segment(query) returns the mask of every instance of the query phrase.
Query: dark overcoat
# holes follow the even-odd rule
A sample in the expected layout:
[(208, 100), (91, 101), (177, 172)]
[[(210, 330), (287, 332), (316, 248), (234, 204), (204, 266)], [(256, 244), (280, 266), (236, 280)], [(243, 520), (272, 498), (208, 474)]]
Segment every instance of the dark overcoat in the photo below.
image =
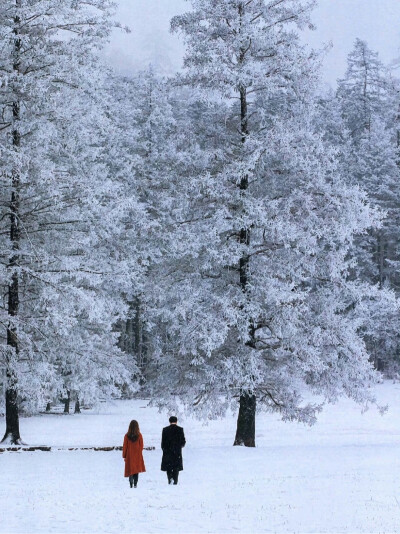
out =
[(186, 442), (183, 428), (178, 426), (174, 423), (163, 429), (161, 446), (163, 453), (161, 467), (161, 471), (171, 471), (177, 469), (181, 472), (183, 470), (182, 449), (185, 445)]

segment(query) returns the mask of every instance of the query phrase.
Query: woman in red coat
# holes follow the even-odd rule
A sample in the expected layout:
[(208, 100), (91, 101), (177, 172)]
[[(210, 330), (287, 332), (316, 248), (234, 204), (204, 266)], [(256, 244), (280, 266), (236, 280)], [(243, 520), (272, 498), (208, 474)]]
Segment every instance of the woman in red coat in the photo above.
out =
[(139, 425), (136, 420), (131, 420), (128, 431), (124, 437), (123, 450), (123, 457), (125, 460), (125, 477), (129, 477), (130, 487), (134, 486), (136, 489), (139, 476), (138, 474), (146, 471), (142, 453), (143, 449), (143, 438), (140, 432)]

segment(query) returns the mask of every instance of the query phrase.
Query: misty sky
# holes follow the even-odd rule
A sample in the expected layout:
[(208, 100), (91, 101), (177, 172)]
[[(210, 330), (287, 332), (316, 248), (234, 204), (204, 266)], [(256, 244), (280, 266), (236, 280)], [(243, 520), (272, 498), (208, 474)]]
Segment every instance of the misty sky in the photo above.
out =
[[(319, 0), (319, 7), (314, 11), (313, 20), (317, 27), (317, 31), (305, 33), (304, 40), (318, 49), (326, 43), (332, 42), (333, 46), (326, 59), (323, 73), (325, 81), (334, 86), (337, 78), (342, 76), (346, 67), (346, 56), (351, 49), (355, 39), (359, 37), (367, 41), (371, 48), (379, 52), (382, 60), (388, 64), (400, 55), (400, 0)], [(112, 64), (125, 74), (146, 66), (151, 62), (162, 68), (166, 75), (180, 69), (183, 52), (183, 46), (178, 37), (169, 35), (169, 20), (173, 15), (189, 10), (190, 4), (184, 0), (117, 0), (119, 5), (118, 20), (132, 29), (130, 35), (115, 31), (110, 45), (107, 50), (107, 56)]]

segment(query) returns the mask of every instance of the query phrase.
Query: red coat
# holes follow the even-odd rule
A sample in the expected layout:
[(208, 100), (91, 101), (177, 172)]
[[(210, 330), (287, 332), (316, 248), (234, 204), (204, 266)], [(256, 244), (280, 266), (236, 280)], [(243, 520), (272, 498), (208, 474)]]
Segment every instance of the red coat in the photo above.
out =
[(144, 472), (146, 471), (142, 453), (143, 449), (143, 438), (140, 433), (138, 439), (135, 443), (128, 439), (127, 435), (124, 436), (123, 451), (122, 455), (125, 460), (125, 472), (124, 476), (128, 477), (135, 474)]

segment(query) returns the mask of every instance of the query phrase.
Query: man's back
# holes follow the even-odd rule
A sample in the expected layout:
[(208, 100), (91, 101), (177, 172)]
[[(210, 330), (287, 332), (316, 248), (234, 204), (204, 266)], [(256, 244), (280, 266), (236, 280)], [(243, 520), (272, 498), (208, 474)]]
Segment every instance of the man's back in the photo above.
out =
[(167, 472), (168, 482), (170, 485), (173, 479), (175, 486), (178, 482), (179, 472), (183, 470), (182, 447), (184, 447), (186, 442), (183, 428), (178, 426), (177, 425), (177, 417), (172, 415), (169, 419), (170, 425), (163, 428), (161, 446), (163, 453), (161, 465), (161, 470)]
[(162, 450), (179, 450), (184, 446), (186, 442), (183, 428), (178, 426), (175, 423), (163, 428), (162, 435), (162, 441), (161, 446)]

